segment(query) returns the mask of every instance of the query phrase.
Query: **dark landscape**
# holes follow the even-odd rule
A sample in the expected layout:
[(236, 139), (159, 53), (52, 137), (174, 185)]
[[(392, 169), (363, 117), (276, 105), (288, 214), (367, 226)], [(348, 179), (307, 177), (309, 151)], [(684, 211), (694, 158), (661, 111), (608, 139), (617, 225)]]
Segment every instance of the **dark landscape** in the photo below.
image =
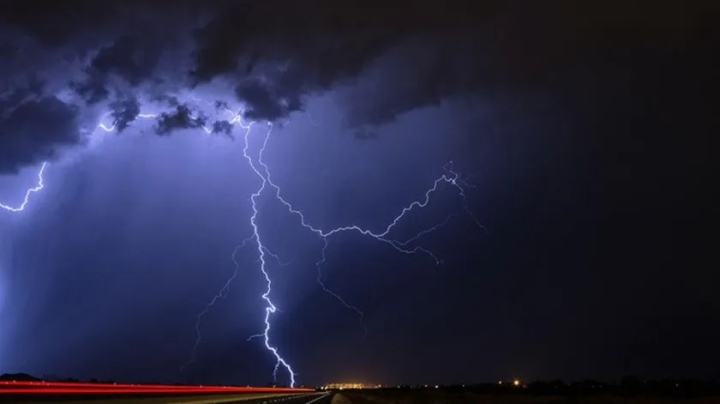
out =
[[(671, 403), (707, 404), (720, 402), (720, 383), (693, 379), (678, 379), (648, 380), (635, 377), (626, 377), (612, 383), (593, 380), (566, 382), (560, 380), (524, 382), (512, 380), (493, 383), (482, 383), (448, 386), (434, 385), (400, 386), (359, 389), (336, 389), (324, 390), (323, 386), (316, 389), (318, 393), (325, 393), (322, 398), (333, 404), (421, 404), (425, 403), (440, 404), (466, 403), (499, 404), (660, 404)], [(219, 394), (215, 393), (199, 394), (156, 394), (127, 392), (120, 394), (49, 394), (15, 395), (11, 394), (12, 387), (0, 386), (0, 402), (7, 403), (73, 402), (142, 403), (150, 404), (163, 403), (212, 403), (231, 402), (262, 403), (285, 401), (292, 402), (287, 394), (250, 393), (238, 394)], [(26, 374), (0, 374), (0, 381), (20, 381), (43, 382), (43, 379)], [(96, 380), (84, 381), (69, 378), (57, 381), (100, 385), (113, 382)], [(295, 393), (299, 401), (312, 392), (309, 387), (305, 392)], [(316, 394), (306, 397), (310, 399), (322, 397)], [(149, 383), (141, 383), (137, 387), (153, 385)]]
[(566, 383), (561, 381), (535, 382), (516, 387), (511, 385), (486, 384), (444, 387), (409, 387), (339, 391), (332, 399), (332, 404), (412, 404), (416, 403), (451, 404), (477, 403), (488, 404), (650, 404), (680, 403), (707, 404), (720, 402), (720, 383), (715, 383), (692, 380), (642, 380), (635, 378), (626, 378), (622, 382), (612, 384), (589, 380), (580, 382)]

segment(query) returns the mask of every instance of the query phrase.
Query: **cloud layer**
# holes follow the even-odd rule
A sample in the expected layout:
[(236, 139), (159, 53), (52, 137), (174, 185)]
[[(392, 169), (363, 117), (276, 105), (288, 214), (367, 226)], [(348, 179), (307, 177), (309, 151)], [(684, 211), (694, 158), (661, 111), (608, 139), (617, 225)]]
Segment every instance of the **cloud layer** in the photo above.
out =
[[(653, 5), (651, 15), (642, 4), (611, 1), (595, 6), (563, 1), (544, 3), (495, 1), (485, 2), (450, 1), (439, 4), (405, 1), (393, 2), (279, 1), (225, 1), (209, 3), (188, 1), (116, 2), (72, 1), (39, 11), (31, 2), (7, 1), (0, 6), (4, 33), (0, 46), (0, 61), (8, 78), (0, 90), (0, 158), (0, 173), (11, 173), (23, 166), (54, 158), (62, 148), (82, 142), (79, 126), (86, 110), (108, 110), (118, 132), (125, 131), (142, 110), (143, 100), (166, 100), (155, 127), (159, 135), (207, 124), (214, 133), (232, 134), (228, 121), (196, 116), (191, 100), (177, 97), (180, 92), (220, 83), (225, 92), (217, 97), (243, 106), (245, 119), (277, 121), (303, 110), (307, 97), (342, 88), (347, 109), (347, 125), (363, 138), (374, 137), (372, 127), (393, 121), (398, 115), (457, 96), (488, 96), (499, 92), (542, 91), (574, 74), (590, 75), (594, 66), (611, 65), (634, 50), (674, 52), (699, 35), (718, 7), (700, 5), (678, 10)], [(16, 88), (17, 83), (27, 83), (31, 74), (36, 85)], [(62, 91), (72, 96), (57, 97)]]

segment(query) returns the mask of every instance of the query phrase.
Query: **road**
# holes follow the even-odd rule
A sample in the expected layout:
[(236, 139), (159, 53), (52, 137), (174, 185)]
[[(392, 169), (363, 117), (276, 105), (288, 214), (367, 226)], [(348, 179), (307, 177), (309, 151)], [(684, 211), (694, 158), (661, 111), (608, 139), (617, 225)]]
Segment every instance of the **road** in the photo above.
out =
[(3, 402), (22, 404), (47, 404), (52, 403), (61, 404), (231, 404), (235, 403), (252, 404), (330, 404), (332, 393), (301, 393), (289, 395), (247, 394), (202, 395), (170, 396), (161, 397), (143, 396), (139, 397), (117, 396), (113, 397), (108, 395), (98, 396), (87, 395), (82, 397), (58, 396), (59, 395), (44, 397), (36, 395), (6, 397), (12, 400)]
[(330, 404), (333, 393), (324, 392), (322, 393), (317, 393), (303, 394), (299, 396), (274, 398), (258, 399), (250, 401), (238, 401), (222, 402), (226, 404), (230, 403), (257, 404)]

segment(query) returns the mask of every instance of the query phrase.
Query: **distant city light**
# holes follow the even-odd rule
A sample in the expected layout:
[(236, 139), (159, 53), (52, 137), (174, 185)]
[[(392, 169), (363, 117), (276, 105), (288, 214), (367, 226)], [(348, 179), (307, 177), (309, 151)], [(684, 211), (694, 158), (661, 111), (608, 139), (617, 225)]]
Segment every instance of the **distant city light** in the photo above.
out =
[(517, 387), (518, 386), (520, 386), (520, 380), (516, 379), (513, 381), (513, 385)]
[(361, 383), (331, 383), (322, 387), (323, 390), (334, 390), (357, 389), (361, 389), (380, 388), (383, 386), (379, 385), (373, 385)]

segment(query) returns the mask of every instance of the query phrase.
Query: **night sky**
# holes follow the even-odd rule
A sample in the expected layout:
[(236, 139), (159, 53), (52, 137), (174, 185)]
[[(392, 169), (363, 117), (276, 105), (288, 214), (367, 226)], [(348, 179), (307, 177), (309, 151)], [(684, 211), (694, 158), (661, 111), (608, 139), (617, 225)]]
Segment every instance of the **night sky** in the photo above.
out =
[[(323, 239), (304, 227), (267, 186), (254, 202), (275, 306), (269, 339), (304, 384), (344, 381), (391, 383), (441, 383), (546, 378), (720, 377), (720, 264), (716, 254), (717, 172), (711, 138), (718, 135), (716, 64), (718, 2), (695, 2), (666, 6), (651, 1), (485, 1), (182, 1), (4, 1), (0, 3), (0, 204), (19, 207), (45, 161), (44, 189), (32, 195), (23, 212), (0, 211), (0, 371), (132, 381), (271, 384), (275, 358), (254, 335), (263, 332), (265, 278), (261, 272), (257, 242), (252, 236), (253, 195), (263, 184), (244, 156), (245, 130), (232, 120), (237, 112), (250, 127), (247, 151), (256, 168), (264, 139), (268, 138), (262, 161), (284, 197), (312, 226), (325, 230), (354, 225), (379, 233), (414, 201), (422, 201), (437, 178), (458, 178), (455, 186), (442, 180), (425, 208), (409, 211), (386, 238), (400, 243), (438, 224), (443, 225), (406, 245), (419, 253), (406, 255), (389, 244), (350, 230), (328, 237), (321, 287), (315, 263), (322, 259)], [(201, 318), (196, 332), (197, 317), (219, 292), (220, 296)], [(277, 381), (289, 383), (281, 366)]]

